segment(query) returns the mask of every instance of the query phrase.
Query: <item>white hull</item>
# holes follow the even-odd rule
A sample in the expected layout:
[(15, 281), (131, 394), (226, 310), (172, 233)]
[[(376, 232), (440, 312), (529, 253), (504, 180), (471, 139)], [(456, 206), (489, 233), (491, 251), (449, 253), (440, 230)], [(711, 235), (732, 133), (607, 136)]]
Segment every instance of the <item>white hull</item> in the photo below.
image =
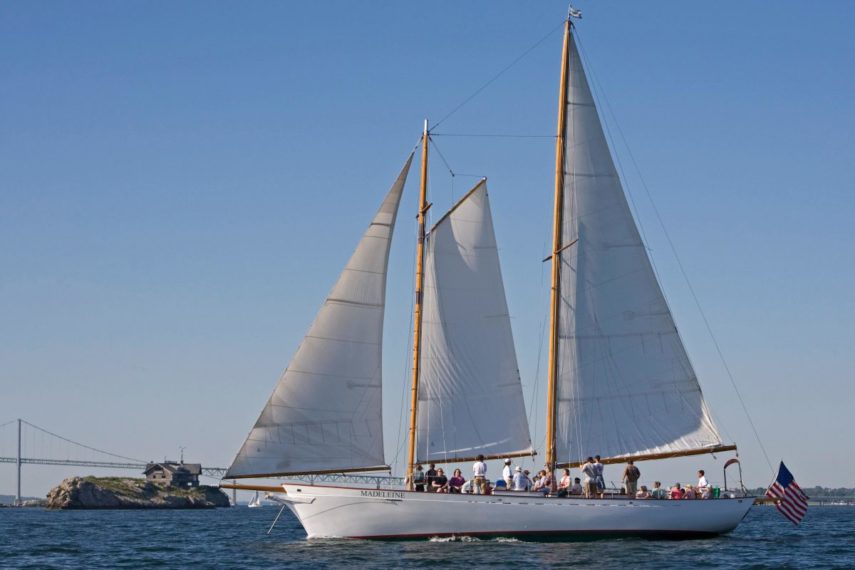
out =
[(287, 505), (300, 521), (310, 538), (405, 539), (456, 536), (570, 539), (603, 536), (696, 537), (717, 535), (731, 531), (741, 522), (753, 504), (753, 498), (706, 500), (641, 500), (619, 499), (544, 498), (537, 494), (457, 495), (290, 484), (283, 484), (286, 494), (275, 498)]

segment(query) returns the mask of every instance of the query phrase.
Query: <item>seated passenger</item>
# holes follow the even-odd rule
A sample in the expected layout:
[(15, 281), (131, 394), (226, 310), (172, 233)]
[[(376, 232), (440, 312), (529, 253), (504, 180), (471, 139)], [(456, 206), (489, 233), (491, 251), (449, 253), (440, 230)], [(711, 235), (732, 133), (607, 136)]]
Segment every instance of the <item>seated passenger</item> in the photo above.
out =
[(469, 480), (464, 483), (461, 488), (461, 493), (465, 494), (469, 494), (473, 493), (473, 484), (471, 480)]
[(531, 487), (531, 482), (528, 476), (528, 471), (523, 472), (520, 466), (516, 466), (514, 470), (513, 481), (513, 485), (512, 490), (517, 491), (529, 491)]
[(561, 491), (563, 490), (568, 492), (572, 484), (572, 480), (570, 476), (570, 469), (564, 468), (563, 475), (558, 485), (558, 490)]
[(444, 473), (444, 470), (441, 468), (437, 470), (436, 474), (433, 478), (431, 483), (432, 491), (438, 493), (448, 493), (448, 480)]
[(670, 499), (683, 499), (683, 491), (679, 483), (675, 483), (674, 487), (671, 488), (670, 493)]
[(462, 471), (458, 468), (454, 470), (452, 478), (448, 481), (448, 485), (449, 493), (462, 493), (462, 488), (466, 482), (462, 475)]
[(693, 485), (687, 485), (685, 489), (685, 491), (683, 495), (683, 499), (696, 499), (697, 495), (695, 491), (692, 486)]
[(712, 489), (709, 485), (700, 490), (700, 498), (703, 499), (708, 499), (712, 498)]
[(583, 495), (583, 489), (581, 483), (580, 478), (576, 477), (573, 484), (570, 488), (569, 493), (571, 495)]
[(650, 494), (647, 487), (643, 484), (640, 488), (640, 490), (636, 492), (635, 498), (638, 499), (649, 499), (651, 495)]
[(651, 498), (656, 499), (668, 499), (668, 492), (661, 486), (661, 482), (655, 480), (653, 489), (650, 493)]
[(545, 470), (541, 470), (540, 474), (539, 472), (540, 477), (533, 490), (545, 494), (543, 495), (549, 494), (552, 490), (552, 486), (553, 482), (551, 474)]

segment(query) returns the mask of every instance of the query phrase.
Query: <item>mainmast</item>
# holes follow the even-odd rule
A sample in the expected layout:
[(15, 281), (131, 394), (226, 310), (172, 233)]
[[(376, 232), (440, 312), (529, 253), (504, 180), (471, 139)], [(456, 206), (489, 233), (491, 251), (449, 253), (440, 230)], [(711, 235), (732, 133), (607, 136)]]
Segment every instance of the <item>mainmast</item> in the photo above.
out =
[(422, 304), (423, 298), (426, 221), (426, 213), (430, 206), (427, 201), (427, 174), (429, 137), (428, 120), (425, 118), (422, 142), (422, 153), (419, 208), (418, 213), (418, 237), (416, 259), (414, 317), (412, 380), (408, 450), (406, 479), (409, 490), (413, 488), (412, 480), (415, 460), (418, 396), (420, 373), (420, 362), (422, 319)]
[(572, 23), (569, 15), (565, 24), (560, 79), (558, 118), (556, 144), (554, 213), (553, 223), (551, 299), (550, 310), (550, 331), (546, 420), (546, 464), (553, 473), (557, 462), (556, 453), (556, 401), (558, 362), (558, 322), (560, 295), (560, 254), (567, 245), (561, 243), (564, 205), (564, 169), (566, 141), (565, 139), (570, 36), (572, 29)]

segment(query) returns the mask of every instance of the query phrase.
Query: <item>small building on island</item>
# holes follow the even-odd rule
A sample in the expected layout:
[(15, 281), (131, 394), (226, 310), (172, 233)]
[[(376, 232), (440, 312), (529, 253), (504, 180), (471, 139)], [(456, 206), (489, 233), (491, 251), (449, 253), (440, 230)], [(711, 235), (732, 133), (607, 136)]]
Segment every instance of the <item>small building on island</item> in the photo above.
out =
[(200, 464), (169, 461), (156, 463), (148, 463), (144, 472), (147, 481), (160, 484), (169, 485), (177, 487), (199, 487), (199, 477), (202, 469)]

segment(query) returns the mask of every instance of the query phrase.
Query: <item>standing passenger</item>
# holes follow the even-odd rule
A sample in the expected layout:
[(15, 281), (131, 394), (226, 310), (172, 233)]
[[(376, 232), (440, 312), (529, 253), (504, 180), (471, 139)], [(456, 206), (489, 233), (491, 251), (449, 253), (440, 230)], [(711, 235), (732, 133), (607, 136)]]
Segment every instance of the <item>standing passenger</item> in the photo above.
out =
[(604, 474), (604, 466), (601, 462), (601, 458), (598, 454), (595, 457), (594, 467), (596, 472), (596, 485), (597, 489), (600, 494), (601, 498), (603, 493), (605, 489)]
[(597, 473), (593, 458), (588, 456), (586, 463), (582, 466), (581, 470), (585, 478), (585, 498), (592, 498), (596, 493), (596, 481)]
[(635, 466), (633, 461), (629, 460), (623, 474), (623, 480), (625, 483), (626, 494), (630, 496), (630, 497), (635, 495), (637, 491), (637, 482), (640, 477), (640, 470)]
[(511, 489), (513, 481), (512, 470), (511, 466), (513, 461), (509, 458), (504, 459), (504, 466), (502, 474), (505, 484), (507, 489)]
[(487, 494), (486, 483), (486, 477), (487, 467), (484, 461), (484, 455), (479, 454), (476, 461), (473, 465), (473, 478), (474, 486), (479, 494)]
[(425, 489), (425, 474), (423, 468), (421, 464), (417, 464), (416, 469), (413, 475), (414, 490), (417, 492), (423, 492)]
[(426, 473), (426, 480), (425, 478), (426, 487), (428, 492), (434, 492), (433, 483), (433, 479), (437, 476), (437, 472), (434, 463), (431, 463), (429, 468)]

